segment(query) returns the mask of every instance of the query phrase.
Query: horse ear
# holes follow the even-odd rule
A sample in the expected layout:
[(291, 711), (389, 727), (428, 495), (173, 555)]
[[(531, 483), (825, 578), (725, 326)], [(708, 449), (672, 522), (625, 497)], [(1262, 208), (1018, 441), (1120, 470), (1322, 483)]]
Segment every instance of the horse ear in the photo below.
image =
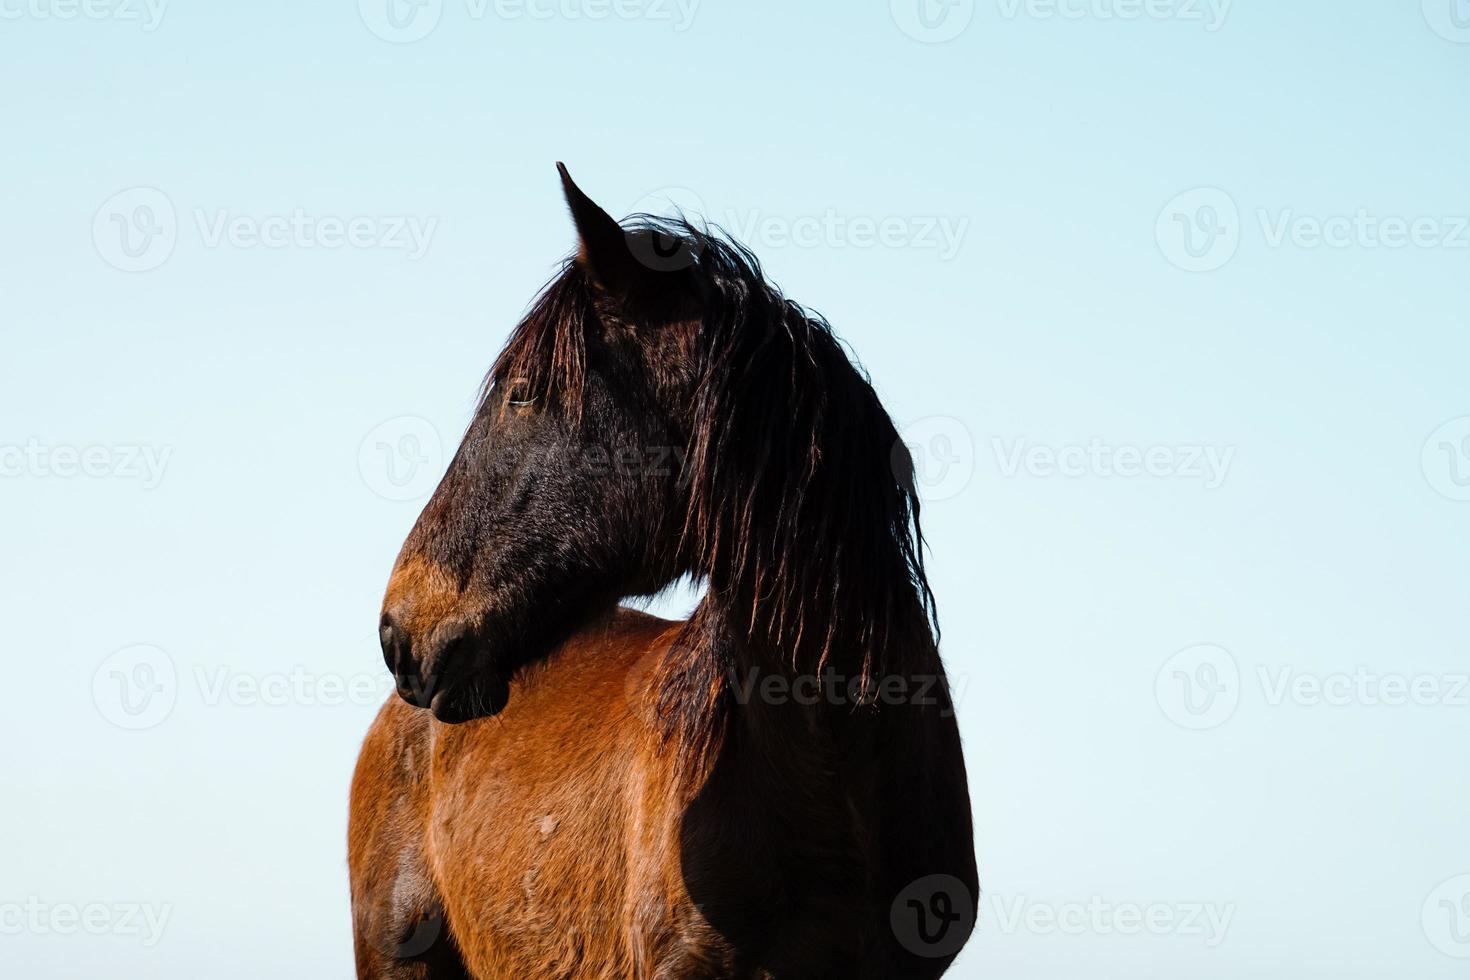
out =
[(558, 161), (557, 165), (568, 205), (579, 235), (579, 248), (577, 260), (593, 279), (612, 293), (625, 297), (642, 291), (651, 271), (638, 261), (631, 250), (627, 235), (622, 227), (575, 184), (564, 164)]

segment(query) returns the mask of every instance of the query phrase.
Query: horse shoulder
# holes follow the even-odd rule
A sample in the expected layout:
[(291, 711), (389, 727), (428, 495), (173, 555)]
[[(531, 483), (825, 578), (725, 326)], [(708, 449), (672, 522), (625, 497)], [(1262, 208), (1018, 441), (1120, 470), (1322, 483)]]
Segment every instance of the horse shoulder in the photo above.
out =
[(428, 766), (430, 734), (426, 715), (392, 696), (383, 706), (365, 738), (352, 781), (347, 844), (358, 977), (412, 980), (458, 980), (465, 978), (424, 853), (423, 826), (429, 803)]
[(435, 725), (427, 845), (429, 862), (467, 964), (476, 976), (689, 977), (727, 975), (719, 937), (704, 922), (683, 888), (679, 864), (679, 818), (689, 794), (650, 708), (650, 686), (679, 624), (620, 609), (573, 638), (546, 661), (519, 673), (506, 708), (498, 715), (455, 726)]

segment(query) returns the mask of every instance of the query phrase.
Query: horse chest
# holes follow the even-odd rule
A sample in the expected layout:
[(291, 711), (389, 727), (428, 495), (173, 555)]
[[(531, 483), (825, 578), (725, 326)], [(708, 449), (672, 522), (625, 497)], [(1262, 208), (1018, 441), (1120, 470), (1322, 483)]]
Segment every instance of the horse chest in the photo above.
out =
[(497, 771), (480, 764), (440, 773), (427, 829), (428, 859), (467, 969), (476, 979), (538, 977), (594, 980), (635, 976), (654, 978), (740, 977), (730, 945), (700, 912), (683, 885), (678, 840), (678, 811), (669, 785), (645, 785), (636, 767), (608, 765), (606, 760), (532, 783), (524, 771), (507, 762), (495, 778), (472, 778), (464, 774)]

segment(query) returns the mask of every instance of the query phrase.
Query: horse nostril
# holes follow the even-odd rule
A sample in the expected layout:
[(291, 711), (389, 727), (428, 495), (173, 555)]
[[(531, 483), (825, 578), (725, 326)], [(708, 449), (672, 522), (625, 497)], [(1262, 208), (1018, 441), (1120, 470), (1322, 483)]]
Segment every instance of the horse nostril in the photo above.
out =
[(468, 622), (456, 619), (447, 619), (439, 623), (416, 643), (394, 614), (385, 611), (380, 620), (380, 641), (385, 662), (394, 676), (399, 696), (406, 702), (417, 707), (429, 707), (441, 687), (452, 685), (455, 676), (461, 676), (472, 664), (468, 649), (473, 642), (474, 631)]
[(385, 663), (394, 676), (398, 693), (404, 701), (416, 707), (425, 707), (429, 702), (431, 688), (420, 672), (420, 666), (412, 657), (411, 640), (407, 631), (400, 627), (392, 614), (385, 612), (380, 622), (380, 637)]
[(463, 656), (464, 650), (471, 641), (472, 628), (462, 620), (454, 619), (441, 623), (430, 635), (422, 658), (428, 669), (435, 673), (439, 672), (447, 665)]
[(406, 633), (398, 627), (391, 613), (384, 612), (380, 621), (380, 641), (386, 664), (390, 670), (396, 673), (401, 667), (409, 652), (409, 643)]

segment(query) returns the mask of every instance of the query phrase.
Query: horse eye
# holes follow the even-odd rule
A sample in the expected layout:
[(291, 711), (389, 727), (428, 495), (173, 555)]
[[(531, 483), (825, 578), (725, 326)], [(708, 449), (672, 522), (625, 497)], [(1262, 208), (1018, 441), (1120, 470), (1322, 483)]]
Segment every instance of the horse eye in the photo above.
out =
[(533, 404), (536, 400), (528, 380), (521, 378), (508, 380), (506, 387), (506, 403), (513, 406), (525, 406)]

